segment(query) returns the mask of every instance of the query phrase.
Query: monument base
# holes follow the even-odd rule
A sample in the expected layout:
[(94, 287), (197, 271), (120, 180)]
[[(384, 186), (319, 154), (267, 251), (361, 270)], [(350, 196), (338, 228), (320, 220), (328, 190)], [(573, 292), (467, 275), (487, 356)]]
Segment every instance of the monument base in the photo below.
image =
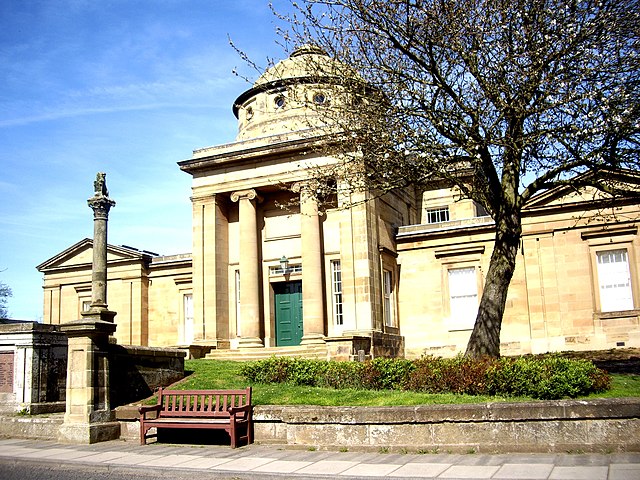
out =
[(65, 424), (61, 425), (58, 434), (58, 440), (60, 443), (75, 444), (89, 444), (118, 439), (120, 436), (120, 423), (115, 421), (113, 422), (74, 424)]

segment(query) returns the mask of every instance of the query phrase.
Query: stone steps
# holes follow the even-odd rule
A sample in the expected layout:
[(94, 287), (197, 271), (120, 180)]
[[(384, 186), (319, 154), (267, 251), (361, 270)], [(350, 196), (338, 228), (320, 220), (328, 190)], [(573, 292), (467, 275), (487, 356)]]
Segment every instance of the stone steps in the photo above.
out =
[(204, 356), (208, 359), (228, 360), (243, 361), (252, 361), (270, 358), (274, 356), (279, 357), (295, 357), (311, 359), (327, 359), (328, 353), (326, 345), (300, 345), (302, 346), (284, 347), (244, 348), (242, 349), (230, 349), (212, 350)]

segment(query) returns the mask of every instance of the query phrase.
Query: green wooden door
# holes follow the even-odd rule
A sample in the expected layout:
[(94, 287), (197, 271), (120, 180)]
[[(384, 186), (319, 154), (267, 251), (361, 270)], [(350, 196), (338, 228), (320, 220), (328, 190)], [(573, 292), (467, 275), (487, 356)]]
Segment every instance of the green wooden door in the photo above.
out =
[(300, 344), (303, 334), (302, 305), (302, 281), (294, 281), (274, 284), (275, 317), (276, 323), (276, 346), (295, 346)]

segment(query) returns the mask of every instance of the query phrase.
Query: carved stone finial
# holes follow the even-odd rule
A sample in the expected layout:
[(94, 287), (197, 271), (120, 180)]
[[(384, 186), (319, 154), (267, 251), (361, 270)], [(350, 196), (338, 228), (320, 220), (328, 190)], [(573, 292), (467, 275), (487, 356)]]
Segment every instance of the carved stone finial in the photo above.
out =
[(108, 197), (108, 190), (106, 184), (106, 174), (102, 172), (98, 172), (94, 184), (94, 195), (87, 200), (89, 207), (93, 209), (94, 213), (94, 218), (107, 218), (111, 207), (115, 206), (116, 202), (112, 200)]
[(108, 197), (108, 191), (106, 185), (106, 174), (102, 172), (98, 172), (96, 175), (96, 178), (94, 182), (94, 191), (96, 196), (100, 195)]

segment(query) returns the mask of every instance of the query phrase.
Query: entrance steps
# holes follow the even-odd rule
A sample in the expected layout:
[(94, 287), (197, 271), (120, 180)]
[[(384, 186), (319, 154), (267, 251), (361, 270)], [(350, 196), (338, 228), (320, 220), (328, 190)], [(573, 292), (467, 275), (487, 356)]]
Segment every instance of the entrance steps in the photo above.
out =
[(296, 357), (308, 359), (327, 359), (328, 355), (327, 345), (299, 345), (301, 346), (283, 347), (272, 347), (252, 348), (212, 350), (204, 356), (208, 359), (244, 361), (252, 361), (266, 359), (274, 356), (279, 357)]

